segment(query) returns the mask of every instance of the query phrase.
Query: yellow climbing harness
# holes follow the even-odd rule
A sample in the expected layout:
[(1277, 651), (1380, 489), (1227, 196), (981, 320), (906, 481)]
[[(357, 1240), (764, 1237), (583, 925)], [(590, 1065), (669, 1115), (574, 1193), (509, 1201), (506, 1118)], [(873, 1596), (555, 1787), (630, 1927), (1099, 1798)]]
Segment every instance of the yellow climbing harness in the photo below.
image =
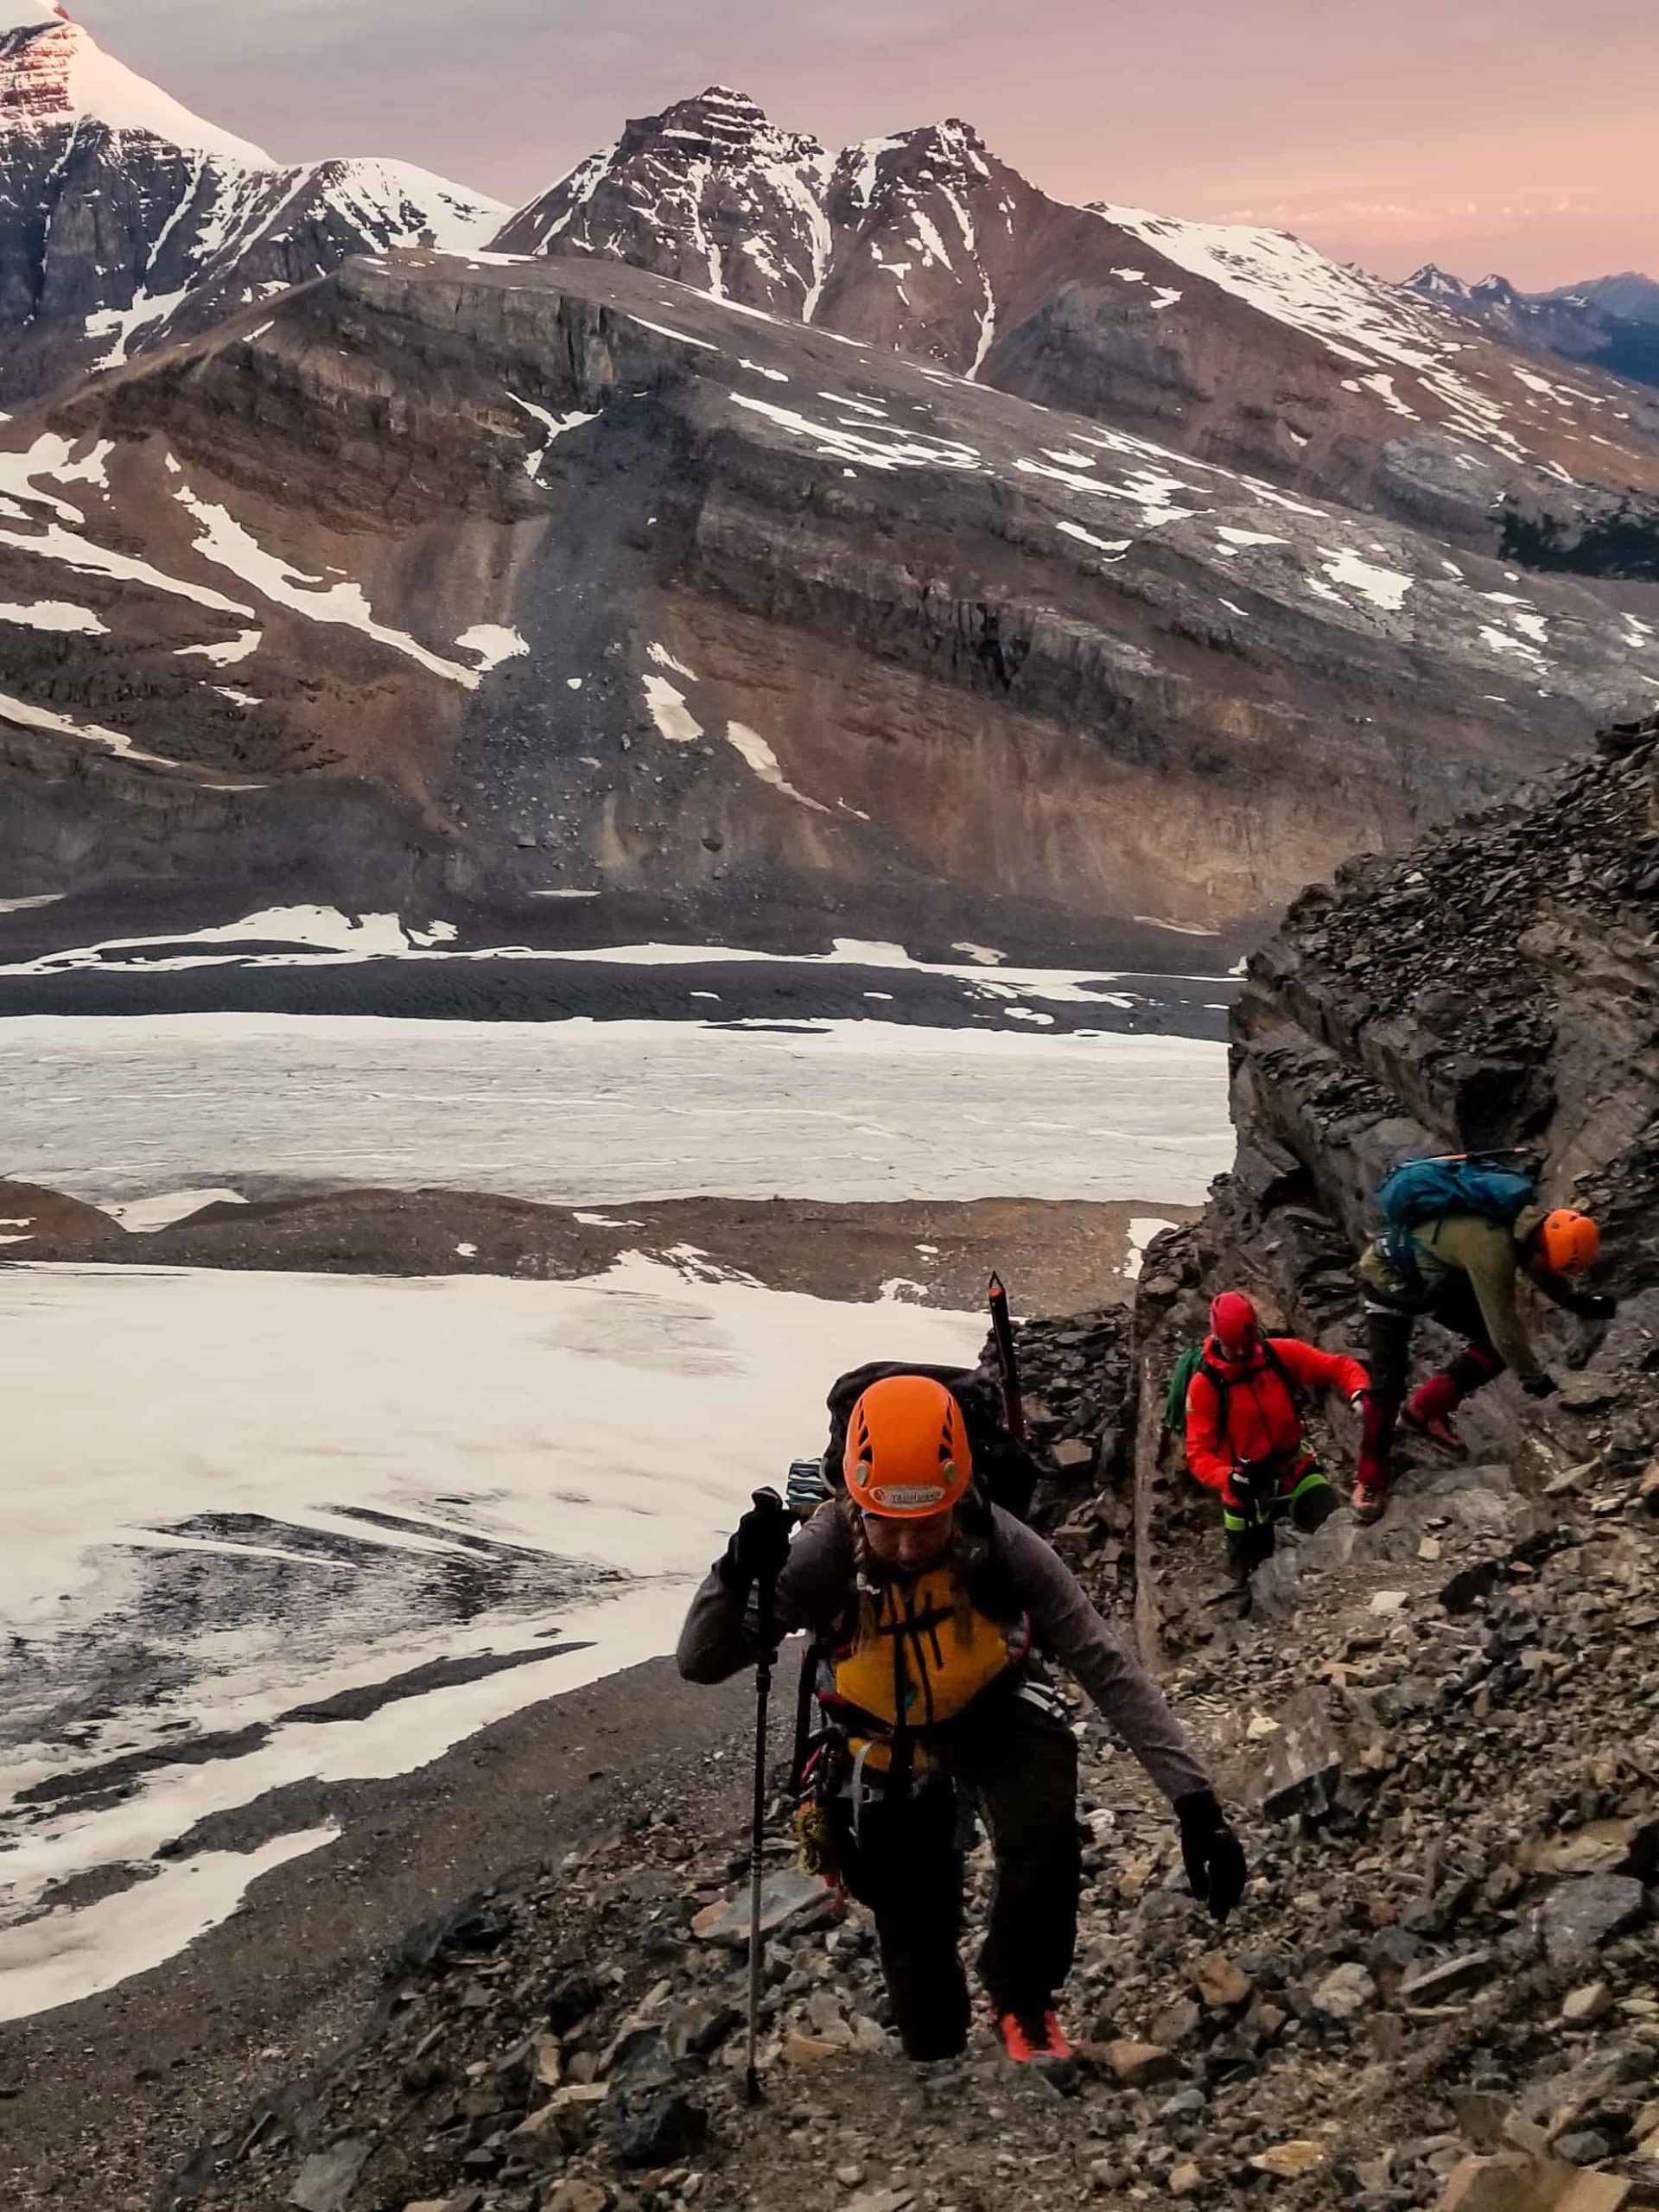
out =
[(957, 1717), (982, 1693), (1024, 1658), (1030, 1640), (1025, 1623), (1001, 1624), (961, 1599), (957, 1575), (946, 1566), (912, 1580), (884, 1582), (868, 1593), (853, 1640), (834, 1662), (834, 1701), (844, 1709), (850, 1749), (873, 1770), (886, 1773), (891, 1763), (891, 1738), (900, 1731), (913, 1742), (916, 1766), (927, 1767), (927, 1732)]

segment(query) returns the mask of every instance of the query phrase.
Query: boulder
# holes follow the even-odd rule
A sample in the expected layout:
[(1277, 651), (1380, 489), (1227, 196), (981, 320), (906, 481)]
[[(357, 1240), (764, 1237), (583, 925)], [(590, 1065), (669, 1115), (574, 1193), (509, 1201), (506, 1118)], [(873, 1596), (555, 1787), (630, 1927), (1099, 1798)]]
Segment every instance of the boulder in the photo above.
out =
[(1112, 2075), (1126, 2087), (1143, 2088), (1175, 2078), (1180, 2073), (1180, 2063), (1173, 2053), (1161, 2046), (1120, 2037), (1107, 2044), (1105, 2056)]
[(1599, 1873), (1565, 1884), (1548, 1897), (1539, 1910), (1538, 1924), (1548, 1958), (1552, 1965), (1560, 1965), (1592, 1955), (1599, 1948), (1640, 1923), (1647, 1914), (1647, 1896), (1641, 1883), (1631, 1877)]
[(1345, 2023), (1354, 2020), (1376, 2003), (1378, 1993), (1376, 1983), (1367, 1968), (1357, 1961), (1348, 1961), (1334, 1969), (1312, 1991), (1311, 2000), (1313, 2009), (1325, 2018)]

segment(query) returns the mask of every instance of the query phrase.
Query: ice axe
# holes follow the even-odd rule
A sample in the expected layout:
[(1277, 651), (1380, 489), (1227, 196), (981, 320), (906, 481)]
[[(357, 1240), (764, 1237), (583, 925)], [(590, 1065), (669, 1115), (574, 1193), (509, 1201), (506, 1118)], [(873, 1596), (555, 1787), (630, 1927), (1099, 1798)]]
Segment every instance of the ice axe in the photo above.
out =
[[(745, 2099), (751, 2107), (762, 2101), (758, 2058), (763, 1955), (762, 1901), (769, 1708), (772, 1672), (776, 1660), (774, 1570), (761, 1573), (755, 1585), (759, 1652), (756, 1671), (757, 1713), (751, 1842), (747, 2028)], [(781, 1510), (783, 1503), (773, 1491), (764, 1490), (753, 1494), (753, 1506), (764, 1511), (769, 1503)]]
[(988, 1294), (992, 1329), (997, 1349), (1006, 1425), (1015, 1440), (1023, 1443), (1027, 1436), (1027, 1423), (1020, 1379), (1018, 1360), (1007, 1291), (999, 1274), (994, 1273), (990, 1278)]

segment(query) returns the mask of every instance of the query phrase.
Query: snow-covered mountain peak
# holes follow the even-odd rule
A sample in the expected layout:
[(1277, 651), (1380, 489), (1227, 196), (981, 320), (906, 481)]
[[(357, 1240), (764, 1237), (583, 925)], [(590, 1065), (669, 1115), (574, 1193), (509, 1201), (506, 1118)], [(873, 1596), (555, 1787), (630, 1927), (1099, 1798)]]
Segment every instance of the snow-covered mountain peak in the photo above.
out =
[(1423, 265), (1405, 280), (1403, 289), (1421, 296), (1441, 301), (1463, 302), (1470, 297), (1470, 288), (1462, 279), (1431, 262)]
[[(54, 389), (78, 373), (119, 365), (145, 348), (188, 334), (219, 317), (330, 270), (352, 254), (425, 245), (455, 252), (476, 249), (499, 228), (505, 209), (409, 164), (373, 160), (283, 166), (257, 146), (206, 121), (103, 50), (91, 34), (43, 0), (0, 0), (0, 256), (6, 258), (9, 289), (0, 302), (0, 395), (8, 402)], [(8, 232), (8, 208), (24, 227)]]
[(665, 275), (742, 304), (810, 319), (824, 283), (832, 239), (822, 204), (831, 164), (817, 139), (779, 129), (753, 99), (728, 87), (714, 86), (656, 115), (631, 121), (613, 149), (590, 157), (513, 218), (495, 242), (501, 251), (525, 254), (598, 254), (625, 260), (647, 258)]
[(105, 52), (87, 31), (53, 8), (23, 0), (0, 0), (0, 24), (9, 34), (0, 40), (0, 142), (18, 134), (35, 137), (61, 125), (97, 124), (117, 135), (144, 137), (232, 166), (268, 169), (272, 159), (261, 148), (211, 124)]
[(773, 124), (760, 105), (746, 93), (715, 86), (691, 98), (675, 103), (660, 114), (631, 121), (613, 157), (623, 161), (649, 157), (674, 168), (707, 162), (729, 168), (749, 167), (816, 170), (827, 162), (823, 149), (810, 136), (786, 131)]

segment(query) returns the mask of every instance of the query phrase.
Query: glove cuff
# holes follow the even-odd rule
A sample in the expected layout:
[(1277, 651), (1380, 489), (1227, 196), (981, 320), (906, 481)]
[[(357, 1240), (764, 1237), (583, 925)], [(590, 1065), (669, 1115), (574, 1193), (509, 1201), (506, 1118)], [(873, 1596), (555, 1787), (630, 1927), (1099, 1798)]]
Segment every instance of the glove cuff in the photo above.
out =
[(1173, 1810), (1183, 1832), (1198, 1838), (1207, 1838), (1220, 1833), (1227, 1825), (1218, 1798), (1212, 1789), (1187, 1793), (1173, 1802)]

